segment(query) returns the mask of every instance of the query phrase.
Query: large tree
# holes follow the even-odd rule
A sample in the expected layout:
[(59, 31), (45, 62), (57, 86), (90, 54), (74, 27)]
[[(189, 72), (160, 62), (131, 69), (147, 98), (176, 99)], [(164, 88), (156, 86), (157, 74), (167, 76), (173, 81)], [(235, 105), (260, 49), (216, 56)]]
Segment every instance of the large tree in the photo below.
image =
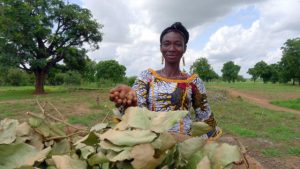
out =
[(283, 54), (283, 55), (281, 59), (281, 64), (283, 72), (282, 75), (287, 77), (293, 81), (293, 85), (295, 82), (296, 81), (298, 81), (299, 86), (300, 84), (300, 38), (297, 38), (293, 39), (289, 39), (285, 42), (283, 48), (282, 46)]
[(256, 69), (254, 68), (249, 68), (247, 72), (247, 73), (251, 75), (253, 77), (251, 79), (255, 82), (259, 77), (259, 75)]
[(30, 73), (34, 73), (35, 77), (35, 92), (38, 94), (44, 93), (44, 85), (45, 79), (50, 68), (55, 66), (63, 61), (77, 65), (73, 62), (81, 61), (87, 58), (86, 53), (85, 44), (89, 44), (92, 49), (98, 49), (98, 44), (102, 39), (102, 35), (99, 30), (102, 26), (93, 19), (89, 10), (74, 4), (65, 3), (63, 0), (2, 0), (0, 4), (0, 62), (10, 65), (16, 66)]
[(269, 65), (265, 62), (263, 61), (259, 61), (261, 62), (257, 62), (254, 67), (254, 69), (257, 73), (260, 78), (262, 78), (264, 83), (266, 83), (271, 80), (272, 74), (271, 69)]
[(96, 77), (99, 81), (99, 79), (104, 79), (111, 80), (115, 82), (120, 82), (124, 80), (126, 72), (126, 67), (118, 63), (117, 61), (113, 60), (108, 60), (104, 61), (100, 61), (96, 66)]
[(225, 63), (224, 64), (222, 70), (221, 68), (222, 76), (224, 81), (228, 81), (229, 83), (232, 82), (236, 82), (234, 81), (238, 78), (238, 74), (240, 70), (240, 66), (239, 65), (235, 65), (233, 61), (229, 61)]
[(190, 68), (190, 72), (198, 74), (201, 78), (202, 79), (207, 82), (213, 79), (219, 78), (218, 77), (217, 73), (215, 73), (211, 66), (206, 58), (200, 58), (196, 60)]

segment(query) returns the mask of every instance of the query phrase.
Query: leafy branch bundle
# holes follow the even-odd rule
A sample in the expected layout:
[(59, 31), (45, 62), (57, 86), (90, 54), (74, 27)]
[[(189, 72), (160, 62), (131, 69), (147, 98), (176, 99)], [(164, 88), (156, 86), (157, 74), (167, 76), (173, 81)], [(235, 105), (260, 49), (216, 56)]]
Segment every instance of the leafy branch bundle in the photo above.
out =
[[(81, 137), (75, 133), (67, 134), (64, 130), (66, 124), (62, 122), (53, 122), (44, 113), (43, 115), (30, 113), (31, 117), (27, 122), (20, 123), (16, 120), (12, 119), (5, 119), (0, 122), (0, 169), (10, 169), (14, 168), (23, 169), (35, 169), (39, 168), (54, 169), (157, 169), (172, 169), (176, 168), (181, 169), (208, 169), (231, 168), (233, 162), (241, 161), (241, 154), (238, 146), (234, 146), (224, 143), (209, 142), (198, 137), (189, 137), (180, 143), (175, 135), (167, 131), (188, 113), (185, 111), (153, 112), (144, 108), (130, 107), (121, 118), (120, 122), (114, 126), (107, 123), (100, 123), (92, 127), (85, 136)], [(194, 122), (192, 130), (192, 134), (199, 135), (205, 133), (211, 128), (203, 122)]]

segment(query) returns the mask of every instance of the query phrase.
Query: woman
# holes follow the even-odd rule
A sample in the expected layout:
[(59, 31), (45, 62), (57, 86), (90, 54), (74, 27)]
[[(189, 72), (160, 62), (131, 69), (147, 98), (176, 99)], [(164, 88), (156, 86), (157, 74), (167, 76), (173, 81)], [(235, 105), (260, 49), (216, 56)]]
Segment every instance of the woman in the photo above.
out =
[[(201, 79), (196, 75), (190, 75), (181, 71), (180, 68), (180, 60), (183, 59), (183, 55), (186, 51), (187, 44), (189, 39), (189, 34), (185, 27), (180, 22), (176, 22), (162, 32), (160, 36), (160, 50), (162, 54), (164, 64), (164, 68), (157, 70), (148, 69), (142, 72), (137, 78), (132, 88), (123, 85), (115, 88), (111, 91), (111, 100), (115, 102), (117, 106), (126, 107), (138, 105), (146, 107), (150, 110), (159, 112), (175, 110), (188, 110), (189, 114), (177, 124), (170, 129), (170, 131), (182, 134), (189, 135), (191, 122), (191, 110), (194, 109), (195, 113), (195, 121), (204, 121), (214, 129), (200, 137), (207, 138), (215, 136), (217, 132), (216, 127), (216, 122), (208, 104), (204, 85)], [(119, 98), (115, 99), (113, 93), (117, 91), (123, 94), (120, 94), (129, 96), (129, 100)]]

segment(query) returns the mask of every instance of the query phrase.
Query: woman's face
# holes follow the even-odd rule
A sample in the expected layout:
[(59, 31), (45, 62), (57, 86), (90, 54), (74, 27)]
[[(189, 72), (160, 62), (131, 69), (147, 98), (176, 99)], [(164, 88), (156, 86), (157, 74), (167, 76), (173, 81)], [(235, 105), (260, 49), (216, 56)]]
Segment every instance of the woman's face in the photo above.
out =
[(186, 49), (185, 48), (184, 40), (183, 36), (179, 33), (175, 32), (169, 32), (163, 36), (160, 49), (162, 54), (164, 58), (166, 63), (179, 63), (181, 58), (185, 52)]

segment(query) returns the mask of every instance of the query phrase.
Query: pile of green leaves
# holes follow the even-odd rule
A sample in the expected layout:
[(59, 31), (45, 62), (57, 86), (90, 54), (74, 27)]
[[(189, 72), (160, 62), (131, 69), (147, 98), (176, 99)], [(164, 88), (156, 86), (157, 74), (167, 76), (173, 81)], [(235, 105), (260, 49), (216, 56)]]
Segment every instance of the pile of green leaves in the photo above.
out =
[[(153, 112), (143, 108), (132, 107), (127, 109), (121, 120), (117, 125), (113, 126), (107, 123), (100, 123), (94, 126), (89, 130), (88, 134), (82, 137), (67, 135), (64, 131), (64, 125), (60, 123), (54, 123), (42, 116), (35, 115), (26, 122), (20, 124), (17, 120), (5, 119), (0, 122), (0, 169), (8, 169), (12, 168), (25, 169), (47, 168), (48, 169), (82, 169), (86, 168), (97, 169), (156, 169), (154, 168), (169, 169), (177, 168), (180, 169), (208, 169), (231, 168), (232, 163), (241, 159), (239, 148), (225, 143), (208, 142), (198, 137), (191, 137), (180, 143), (173, 134), (167, 131), (188, 113), (185, 111)], [(210, 128), (204, 123), (198, 122), (193, 124), (193, 128), (192, 132), (196, 135), (205, 133)]]

